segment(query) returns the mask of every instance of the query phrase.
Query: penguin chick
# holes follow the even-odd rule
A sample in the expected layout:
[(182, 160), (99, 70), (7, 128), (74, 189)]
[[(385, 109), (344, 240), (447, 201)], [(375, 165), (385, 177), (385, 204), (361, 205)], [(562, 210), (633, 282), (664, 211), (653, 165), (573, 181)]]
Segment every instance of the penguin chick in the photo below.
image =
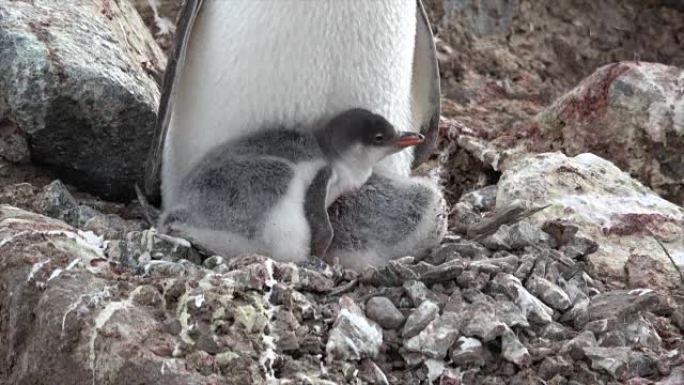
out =
[(446, 203), (438, 186), (433, 182), (425, 178), (393, 176), (389, 177), (374, 173), (353, 199), (340, 199), (333, 204), (328, 211), (334, 234), (334, 237), (324, 260), (331, 264), (337, 259), (344, 267), (360, 271), (366, 266), (380, 267), (393, 259), (410, 255), (419, 255), (438, 245), (444, 236), (447, 228)]
[(264, 254), (281, 261), (303, 262), (311, 255), (323, 257), (334, 235), (326, 210), (341, 194), (359, 189), (371, 175), (373, 166), (384, 158), (403, 149), (422, 142), (423, 135), (413, 132), (397, 132), (385, 118), (363, 109), (352, 109), (338, 115), (309, 134), (296, 130), (275, 129), (262, 131), (218, 146), (201, 159), (181, 181), (177, 203), (164, 212), (158, 225), (162, 231), (187, 238), (200, 246), (227, 257), (253, 253)]

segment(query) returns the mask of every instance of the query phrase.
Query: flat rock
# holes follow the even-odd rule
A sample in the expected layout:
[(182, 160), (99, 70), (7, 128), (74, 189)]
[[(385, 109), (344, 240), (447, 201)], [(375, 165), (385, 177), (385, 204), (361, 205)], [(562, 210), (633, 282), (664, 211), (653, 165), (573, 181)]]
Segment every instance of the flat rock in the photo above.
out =
[(610, 284), (619, 287), (625, 280), (625, 265), (631, 255), (647, 255), (661, 262), (663, 267), (667, 269), (669, 280), (677, 281), (678, 276), (667, 256), (653, 236), (660, 240), (679, 265), (684, 266), (684, 209), (662, 198), (608, 161), (595, 155), (586, 153), (571, 158), (559, 153), (547, 153), (514, 158), (505, 164), (503, 174), (498, 185), (497, 208), (505, 207), (518, 199), (550, 206), (527, 219), (530, 223), (540, 227), (549, 220), (563, 219), (578, 227), (577, 236), (591, 239), (599, 245), (597, 250), (586, 257), (589, 275), (600, 277)]
[(636, 289), (632, 290), (617, 290), (605, 293), (599, 294), (591, 298), (586, 311), (583, 315), (575, 320), (576, 325), (581, 327), (587, 323), (595, 320), (616, 318), (617, 319), (628, 319), (632, 316), (640, 312), (670, 312), (672, 309), (666, 298), (654, 291), (649, 289)]

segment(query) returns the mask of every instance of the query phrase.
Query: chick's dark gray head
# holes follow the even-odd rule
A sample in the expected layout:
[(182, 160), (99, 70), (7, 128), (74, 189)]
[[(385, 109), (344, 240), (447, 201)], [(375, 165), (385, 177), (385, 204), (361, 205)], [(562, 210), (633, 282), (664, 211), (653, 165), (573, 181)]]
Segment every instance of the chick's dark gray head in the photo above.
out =
[(333, 118), (326, 126), (322, 133), (323, 147), (329, 149), (331, 153), (342, 154), (360, 147), (379, 154), (379, 156), (388, 155), (411, 145), (416, 144), (423, 140), (422, 135), (411, 132), (398, 132), (390, 122), (382, 116), (361, 108), (355, 108), (343, 112)]

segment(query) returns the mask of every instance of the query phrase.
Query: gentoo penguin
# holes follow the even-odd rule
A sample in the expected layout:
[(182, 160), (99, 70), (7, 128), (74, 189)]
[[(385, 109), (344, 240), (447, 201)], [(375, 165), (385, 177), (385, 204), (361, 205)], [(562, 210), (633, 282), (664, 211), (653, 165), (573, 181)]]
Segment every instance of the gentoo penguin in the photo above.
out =
[(356, 199), (339, 199), (329, 210), (329, 216), (333, 230), (334, 237), (323, 260), (332, 264), (337, 260), (344, 267), (359, 271), (368, 266), (381, 267), (389, 260), (409, 255), (418, 256), (434, 247), (438, 246), (446, 232), (447, 218), (446, 203), (436, 183), (426, 178), (412, 178), (397, 176), (390, 178), (374, 173), (366, 184), (355, 195)]
[(411, 131), (399, 132), (384, 118), (364, 109), (351, 109), (340, 114), (311, 133), (285, 129), (264, 130), (229, 141), (216, 147), (198, 161), (181, 181), (175, 202), (161, 217), (160, 228), (163, 232), (185, 237), (205, 248), (227, 257), (251, 253), (260, 253), (281, 261), (305, 262), (311, 254), (319, 258), (324, 256), (334, 235), (326, 210), (340, 195), (359, 189), (371, 175), (373, 167), (384, 158), (423, 141), (423, 135)]
[(435, 142), (440, 109), (439, 77), (433, 37), (421, 0), (320, 0), (316, 1), (296, 0), (261, 1), (247, 0), (186, 0), (178, 21), (175, 46), (166, 70), (153, 146), (147, 166), (145, 189), (152, 199), (158, 194), (160, 170), (162, 201), (165, 206), (175, 204), (180, 182), (193, 165), (219, 143), (261, 130), (281, 125), (311, 132), (314, 122), (331, 117), (351, 107), (362, 107), (382, 115), (396, 127), (405, 127), (424, 135), (427, 139), (413, 150), (403, 151), (381, 161), (374, 171), (407, 175), (432, 152)]
[[(297, 0), (260, 1), (248, 0), (186, 0), (176, 30), (176, 42), (165, 73), (154, 140), (147, 165), (145, 190), (152, 201), (158, 201), (161, 192), (164, 207), (174, 207), (181, 180), (193, 166), (219, 143), (280, 125), (310, 133), (318, 120), (329, 118), (346, 109), (357, 106), (379, 113), (395, 126), (420, 132), (427, 138), (419, 146), (386, 158), (374, 169), (375, 173), (391, 178), (407, 175), (431, 153), (436, 138), (440, 107), (439, 76), (433, 37), (421, 0), (319, 0), (315, 1)], [(351, 207), (369, 207), (368, 198), (349, 194), (337, 200), (334, 205), (347, 204)], [(398, 194), (395, 199), (405, 199), (411, 183), (421, 186), (424, 182), (410, 180), (395, 184), (386, 194)], [(383, 223), (385, 212), (374, 211), (376, 223)], [(410, 214), (406, 213), (391, 213), (387, 221)], [(381, 191), (388, 184), (378, 184), (375, 191)], [(435, 184), (435, 200), (442, 196)], [(393, 209), (403, 209), (406, 205), (394, 205)], [(361, 218), (356, 214), (348, 214), (352, 218)], [(419, 212), (430, 212), (428, 206)]]

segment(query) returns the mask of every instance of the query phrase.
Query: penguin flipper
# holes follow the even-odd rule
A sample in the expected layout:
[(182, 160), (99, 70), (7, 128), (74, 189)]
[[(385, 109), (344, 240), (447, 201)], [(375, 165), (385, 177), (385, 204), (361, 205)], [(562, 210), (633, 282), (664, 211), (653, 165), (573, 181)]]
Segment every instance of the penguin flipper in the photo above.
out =
[(325, 255), (333, 239), (333, 230), (327, 210), (326, 206), (326, 202), (329, 186), (329, 181), (332, 175), (332, 169), (329, 167), (324, 167), (317, 173), (307, 191), (304, 202), (305, 215), (310, 227), (311, 239), (311, 255), (321, 258)]
[(144, 176), (144, 191), (149, 199), (156, 202), (160, 201), (160, 174), (163, 149), (170, 119), (175, 87), (185, 61), (187, 43), (190, 37), (190, 33), (204, 0), (186, 0), (184, 5), (179, 14), (176, 28), (175, 43), (169, 57), (162, 85), (160, 100), (151, 148), (145, 165)]
[(417, 146), (414, 151), (413, 168), (417, 167), (431, 155), (435, 147), (438, 134), (438, 127), (440, 112), (440, 78), (435, 43), (427, 15), (421, 0), (417, 0), (417, 13), (416, 34), (414, 50), (414, 57), (412, 87), (412, 100), (411, 107), (414, 124), (420, 127), (420, 131), (425, 137), (424, 142)]

